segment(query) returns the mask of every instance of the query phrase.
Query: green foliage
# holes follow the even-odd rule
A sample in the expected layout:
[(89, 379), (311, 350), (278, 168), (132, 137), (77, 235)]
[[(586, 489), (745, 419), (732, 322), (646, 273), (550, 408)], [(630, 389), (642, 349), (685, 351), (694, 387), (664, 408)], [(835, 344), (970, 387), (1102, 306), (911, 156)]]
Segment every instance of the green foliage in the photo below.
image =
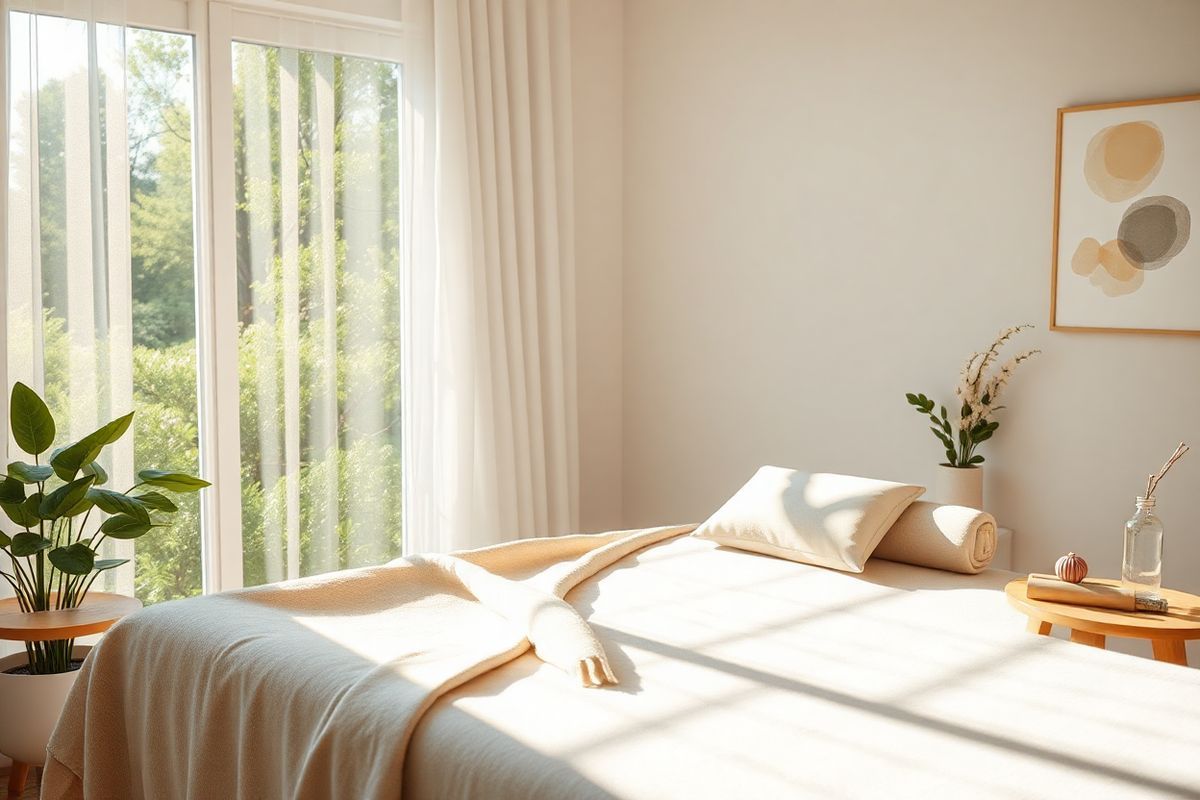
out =
[(54, 474), (54, 470), (49, 466), (41, 465), (33, 465), (20, 461), (10, 463), (8, 467), (8, 474), (9, 478), (24, 484), (34, 484), (47, 480)]
[[(53, 470), (15, 461), (0, 486), (6, 513), (24, 531), (0, 540), (0, 548), (8, 554), (10, 571), (0, 570), (0, 575), (14, 588), (21, 609), (28, 612), (75, 608), (82, 603), (98, 574), (119, 565), (114, 559), (97, 560), (97, 550), (105, 538), (128, 539), (143, 535), (153, 527), (162, 527), (171, 513), (162, 502), (155, 502), (158, 519), (151, 516), (151, 508), (125, 492), (92, 488), (98, 478), (97, 469), (82, 477), (75, 477), (81, 466), (91, 465), (107, 445), (114, 444), (129, 430), (133, 413), (118, 418), (55, 453)], [(19, 424), (24, 432), (18, 439), (34, 459), (53, 444), (54, 421), (41, 397), (19, 382), (13, 388), (11, 404), (14, 431)], [(30, 668), (35, 675), (68, 671), (73, 640), (27, 643)], [(208, 485), (205, 481), (182, 473), (143, 470), (142, 481), (128, 491), (152, 481), (162, 489), (192, 493)], [(113, 514), (96, 529), (87, 525), (93, 508)], [(26, 496), (26, 485), (35, 485), (38, 491)], [(56, 478), (65, 482), (53, 487), (49, 483)]]
[[(975, 466), (984, 462), (984, 457), (973, 452), (977, 446), (991, 437), (999, 426), (999, 422), (983, 420), (966, 429), (960, 427), (956, 431), (950, 420), (946, 407), (941, 405), (937, 414), (934, 410), (936, 404), (923, 393), (905, 393), (906, 400), (919, 413), (927, 417), (933, 425), (929, 428), (944, 448), (946, 459), (944, 466), (967, 467)], [(961, 420), (967, 420), (973, 413), (970, 405), (965, 403), (959, 415)]]
[(18, 534), (12, 538), (9, 552), (11, 556), (22, 557), (27, 557), (53, 546), (52, 542), (40, 535), (29, 531)]
[(48, 558), (55, 567), (65, 574), (77, 576), (85, 576), (92, 572), (95, 567), (95, 552), (81, 541), (73, 544), (55, 549), (48, 554)]
[(1016, 368), (1022, 363), (1040, 353), (1040, 350), (1027, 350), (998, 365), (994, 373), (988, 375), (988, 370), (996, 361), (1002, 348), (1011, 340), (1032, 325), (1017, 325), (1002, 330), (987, 350), (972, 354), (964, 364), (955, 394), (961, 404), (953, 424), (945, 406), (939, 406), (935, 414), (935, 402), (922, 393), (906, 393), (906, 401), (920, 414), (927, 417), (932, 424), (930, 429), (944, 449), (947, 458), (943, 465), (969, 469), (984, 462), (984, 457), (974, 452), (977, 447), (991, 438), (1000, 425), (990, 418), (1005, 406), (996, 404)]
[(33, 527), (38, 522), (38, 510), (42, 497), (41, 492), (36, 492), (27, 498), (17, 501), (0, 504), (10, 520), (20, 527), (27, 528)]
[(178, 511), (178, 506), (164, 495), (158, 492), (151, 491), (136, 495), (132, 498), (148, 509), (172, 512)]
[(119, 514), (104, 521), (100, 528), (101, 532), (111, 538), (123, 540), (135, 539), (147, 533), (152, 527), (151, 523), (138, 516)]
[[(299, 340), (296, 349), (300, 378), (299, 529), (301, 574), (380, 562), (401, 552), (399, 264), (401, 203), (395, 175), (399, 174), (397, 69), (378, 62), (333, 58), (335, 144), (334, 187), (322, 187), (314, 169), (317, 137), (312, 84), (317, 66), (312, 54), (299, 54), (300, 116)], [(132, 274), (133, 402), (138, 421), (131, 428), (134, 470), (152, 465), (166, 473), (196, 474), (199, 466), (191, 86), (190, 38), (130, 28), (127, 34), (127, 114), (130, 150), (130, 250)], [(236, 268), (239, 287), (239, 364), (244, 580), (248, 586), (282, 577), (277, 556), (287, 551), (288, 480), (279, 469), (282, 442), (263, 438), (262, 431), (283, 431), (282, 401), (271, 405), (260, 387), (272, 386), (280, 399), (284, 367), (282, 305), (278, 50), (257, 47), (267, 78), (267, 125), (246, 137), (244, 83), (235, 76), (235, 139), (238, 234)], [(133, 552), (135, 593), (146, 605), (202, 592), (200, 500), (198, 494), (152, 484), (121, 493), (108, 474), (122, 475), (106, 453), (88, 458), (95, 443), (70, 451), (69, 431), (55, 431), (37, 442), (63, 449), (30, 465), (43, 480), (93, 478), (83, 497), (54, 525), (87, 520), (98, 535), (98, 518), (111, 514), (105, 539), (138, 536)], [(49, 76), (39, 88), (37, 99), (43, 318), (40, 322), (44, 404), (62, 420), (79, 399), (71, 382), (75, 354), (68, 333), (64, 79)], [(13, 478), (0, 479), (0, 510), (22, 530), (36, 530), (43, 496), (37, 481)], [(270, 184), (259, 187), (266, 201), (252, 208), (246, 195), (245, 153), (259, 135), (270, 160)], [(107, 587), (127, 551), (109, 541), (94, 549), (93, 574)], [(334, 242), (323, 240), (318, 202), (333, 194)], [(348, 215), (370, 212), (381, 228), (366, 235), (347, 230)], [(253, 224), (266, 231), (269, 247), (257, 264), (250, 258), (249, 233)], [(371, 183), (378, 188), (377, 208), (353, 208), (355, 190)], [(147, 530), (138, 508), (152, 520), (171, 515), (172, 525)], [(97, 406), (100, 420), (122, 410)], [(108, 369), (100, 362), (96, 374), (107, 381)], [(363, 405), (380, 410), (378, 414), (361, 414)], [(333, 253), (332, 270), (324, 262), (324, 253)]]
[[(301, 575), (378, 562), (399, 554), (401, 540), (399, 234), (397, 73), (389, 64), (333, 58), (334, 106), (334, 242), (323, 237), (322, 216), (330, 187), (321, 187), (317, 138), (313, 89), (320, 67), (311, 53), (298, 53), (299, 119), (298, 341), (285, 327), (283, 310), (286, 306), (279, 239), (284, 228), (280, 205), (279, 50), (237, 44), (234, 59), (239, 302), (239, 373), (242, 443), (242, 515), (244, 582), (251, 585), (281, 578), (289, 524), (298, 527)], [(293, 364), (299, 373), (299, 475), (288, 478), (284, 469), (284, 373)], [(377, 205), (367, 226), (354, 218), (360, 190)], [(288, 493), (298, 488), (299, 510), (289, 506)], [(270, 242), (270, 248), (250, 248), (253, 237)], [(333, 255), (332, 272), (324, 260)]]
[(81, 467), (80, 472), (85, 475), (91, 475), (95, 477), (94, 485), (99, 486), (108, 482), (108, 474), (98, 462), (93, 461)]
[[(6, 477), (0, 483), (0, 503), (22, 503), (25, 498), (23, 484), (24, 482), (11, 477)], [(11, 474), (13, 466), (10, 463), (9, 470)]]
[(46, 404), (33, 390), (18, 381), (13, 388), (10, 409), (10, 424), (14, 440), (21, 449), (33, 455), (38, 455), (50, 448), (54, 440), (56, 429), (54, 421)]
[[(196, 367), (194, 342), (189, 341), (157, 349), (137, 345), (134, 350), (134, 399), (138, 412), (135, 440), (134, 463), (140, 465), (156, 463), (166, 471), (194, 471), (199, 464)], [(146, 508), (174, 512), (174, 525), (138, 540), (134, 554), (136, 595), (146, 604), (196, 595), (202, 591), (200, 513), (198, 495), (191, 493), (169, 498), (163, 493), (143, 487), (135, 496)]]
[[(195, 309), (191, 111), (186, 99), (191, 92), (191, 58), (188, 38), (152, 32), (130, 30), (127, 55), (128, 108), (131, 180), (130, 208), (134, 338), (136, 346), (158, 349), (193, 341), (195, 334)], [(194, 406), (194, 391), (188, 402)]]
[[(45, 495), (39, 505), (38, 514), (42, 521), (52, 521), (64, 516), (70, 516), (85, 498), (90, 487), (94, 480), (93, 475), (69, 482)], [(44, 487), (44, 482), (40, 486)]]
[(143, 470), (137, 474), (143, 484), (155, 486), (179, 493), (187, 493), (197, 491), (208, 486), (207, 482), (181, 472), (171, 472), (159, 470)]
[(57, 451), (51, 458), (51, 465), (55, 473), (65, 481), (73, 480), (80, 470), (94, 462), (105, 445), (112, 444), (119, 440), (128, 429), (132, 421), (133, 413), (131, 412), (110, 422), (76, 442)]
[(150, 523), (149, 507), (143, 504), (137, 496), (131, 496), (115, 491), (96, 489), (91, 489), (88, 493), (96, 507), (107, 513), (114, 515), (121, 514), (141, 520)]

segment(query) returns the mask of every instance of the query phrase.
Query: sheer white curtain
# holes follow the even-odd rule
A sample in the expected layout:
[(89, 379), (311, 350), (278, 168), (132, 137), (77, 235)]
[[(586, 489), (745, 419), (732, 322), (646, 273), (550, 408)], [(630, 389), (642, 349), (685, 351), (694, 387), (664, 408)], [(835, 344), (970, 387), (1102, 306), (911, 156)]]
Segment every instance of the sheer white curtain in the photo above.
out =
[(256, 10), (234, 10), (232, 20), (233, 189), (236, 212), (237, 313), (241, 446), (241, 507), (244, 583), (253, 584), (386, 561), (400, 553), (402, 535), (401, 296), (404, 172), (401, 161), (403, 85), (401, 64), (389, 58), (390, 48), (359, 30), (356, 40), (337, 27)]
[[(0, 176), (4, 176), (5, 191), (0, 193), (0, 331), (8, 332), (7, 283), (7, 224), (2, 221), (7, 220), (8, 186), (8, 127), (9, 108), (7, 43), (8, 39), (8, 0), (0, 0), (0, 46), (3, 57), (0, 57)], [(0, 424), (6, 425), (9, 418), (8, 397), (9, 378), (6, 358), (0, 352)], [(8, 435), (0, 436), (0, 464), (10, 464)], [(7, 643), (6, 647), (0, 647), (0, 657), (15, 650), (15, 643)], [(13, 594), (11, 588), (6, 584), (0, 588), (0, 598)], [(5, 555), (0, 555), (0, 569), (11, 570)]]
[[(7, 235), (5, 245), (5, 393), (18, 380), (45, 395), (59, 422), (58, 445), (78, 439), (133, 407), (133, 357), (129, 231), (129, 152), (126, 124), (125, 30), (119, 23), (125, 11), (121, 2), (60, 2), (53, 9), (67, 17), (4, 13), (7, 30)], [(134, 438), (127, 437), (110, 449), (108, 468), (111, 482), (123, 489), (134, 484)], [(132, 563), (108, 575), (108, 588), (132, 594), (135, 573)], [(110, 555), (132, 558), (134, 543), (113, 541), (107, 545)], [(15, 443), (9, 441), (8, 454), (18, 459)]]
[(430, 34), (422, 122), (418, 144), (429, 181), (417, 180), (417, 199), (430, 198), (430, 218), (417, 213), (415, 256), (408, 287), (406, 499), (408, 551), (438, 550), (484, 545), (507, 539), (558, 534), (574, 529), (578, 518), (578, 457), (575, 345), (575, 302), (568, 2), (564, 0), (424, 0), (417, 28)]
[[(7, 182), (2, 282), (5, 293), (3, 331), (4, 395), (19, 380), (44, 395), (58, 423), (55, 447), (74, 441), (121, 414), (136, 411), (131, 433), (103, 453), (108, 488), (130, 489), (137, 469), (151, 467), (196, 472), (198, 458), (196, 389), (193, 148), (194, 71), (192, 37), (157, 28), (179, 29), (186, 20), (186, 6), (167, 0), (128, 9), (124, 0), (23, 0), (19, 10), (5, 7), (6, 123)], [(105, 540), (104, 555), (133, 559), (131, 564), (104, 574), (98, 585), (152, 602), (197, 594), (201, 589), (200, 520), (196, 497), (183, 498), (171, 526), (136, 541)], [(22, 458), (7, 440), (9, 460)], [(89, 517), (91, 527), (103, 521), (99, 513)]]
[[(212, 122), (212, 273), (201, 286), (203, 335), (206, 386), (217, 423), (204, 431), (221, 519), (215, 586), (234, 586), (239, 565), (247, 584), (384, 560), (399, 550), (443, 550), (568, 531), (577, 525), (578, 485), (568, 6), (567, 0), (413, 0), (403, 27), (389, 28), (294, 8), (209, 5)], [(147, 42), (146, 53), (179, 52), (175, 86), (134, 86), (129, 65), (140, 29), (125, 26), (122, 0), (38, 0), (53, 16), (7, 15), (8, 209), (2, 280), (5, 390), (18, 379), (47, 394), (66, 442), (136, 405), (135, 434), (107, 465), (115, 485), (128, 486), (141, 453), (161, 467), (197, 470), (196, 335), (192, 241), (191, 42)], [(199, 592), (199, 510), (189, 506), (174, 527), (188, 535), (137, 542), (138, 567), (156, 571), (154, 600)], [(175, 304), (188, 318), (167, 334), (146, 321), (139, 287), (182, 286)], [(173, 261), (162, 258), (157, 210), (170, 187), (185, 247)], [(156, 96), (176, 107), (184, 142), (167, 147), (162, 131), (141, 129)], [(155, 378), (171, 370), (188, 379), (166, 393)], [(133, 591), (135, 575), (126, 567), (113, 589)], [(146, 266), (171, 262), (179, 281)], [(130, 143), (144, 135), (159, 142), (149, 152)], [(171, 306), (156, 290), (156, 309)]]

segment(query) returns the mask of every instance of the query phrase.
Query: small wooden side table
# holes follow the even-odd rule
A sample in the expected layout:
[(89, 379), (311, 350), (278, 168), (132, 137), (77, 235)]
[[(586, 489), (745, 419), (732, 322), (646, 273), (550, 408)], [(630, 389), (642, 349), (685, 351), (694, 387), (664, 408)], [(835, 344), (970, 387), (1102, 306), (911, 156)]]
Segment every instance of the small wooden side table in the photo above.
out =
[[(0, 600), (0, 639), (27, 642), (72, 639), (104, 632), (123, 617), (142, 608), (141, 601), (131, 597), (103, 592), (89, 592), (81, 605), (74, 609), (58, 611), (22, 612), (15, 597)], [(8, 785), (8, 798), (18, 798), (24, 789), (30, 764), (14, 761), (11, 768)]]
[[(1009, 603), (1028, 617), (1027, 631), (1049, 636), (1053, 625), (1062, 625), (1070, 629), (1070, 641), (1101, 648), (1105, 647), (1107, 635), (1151, 640), (1155, 660), (1187, 666), (1185, 641), (1200, 638), (1200, 596), (1178, 591), (1163, 589), (1158, 594), (1169, 602), (1167, 613), (1129, 612), (1029, 599), (1026, 593), (1027, 578), (1020, 578), (1007, 583), (1005, 590)], [(1099, 581), (1114, 586), (1121, 584), (1115, 580)]]

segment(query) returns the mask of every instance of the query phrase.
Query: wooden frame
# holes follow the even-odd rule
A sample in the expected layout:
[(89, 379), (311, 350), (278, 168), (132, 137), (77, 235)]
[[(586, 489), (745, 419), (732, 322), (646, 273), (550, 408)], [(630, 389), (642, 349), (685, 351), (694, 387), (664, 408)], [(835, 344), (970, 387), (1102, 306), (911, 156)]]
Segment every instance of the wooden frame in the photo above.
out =
[(1126, 328), (1095, 326), (1078, 326), (1060, 325), (1057, 321), (1057, 296), (1061, 190), (1062, 186), (1063, 130), (1064, 116), (1069, 113), (1095, 111), (1120, 108), (1200, 101), (1200, 94), (1185, 95), (1064, 107), (1057, 108), (1053, 219), (1049, 329), (1054, 331), (1167, 335), (1195, 337), (1200, 335), (1200, 330), (1141, 328)]

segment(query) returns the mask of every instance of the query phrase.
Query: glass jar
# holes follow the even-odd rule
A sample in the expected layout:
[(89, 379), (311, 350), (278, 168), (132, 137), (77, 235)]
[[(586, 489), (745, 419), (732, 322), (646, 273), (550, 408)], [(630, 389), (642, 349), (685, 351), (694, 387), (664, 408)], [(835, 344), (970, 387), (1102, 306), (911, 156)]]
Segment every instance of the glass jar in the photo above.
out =
[(1164, 529), (1160, 519), (1154, 514), (1155, 497), (1137, 497), (1135, 515), (1125, 523), (1122, 581), (1125, 586), (1136, 591), (1157, 594), (1161, 586), (1161, 579)]

